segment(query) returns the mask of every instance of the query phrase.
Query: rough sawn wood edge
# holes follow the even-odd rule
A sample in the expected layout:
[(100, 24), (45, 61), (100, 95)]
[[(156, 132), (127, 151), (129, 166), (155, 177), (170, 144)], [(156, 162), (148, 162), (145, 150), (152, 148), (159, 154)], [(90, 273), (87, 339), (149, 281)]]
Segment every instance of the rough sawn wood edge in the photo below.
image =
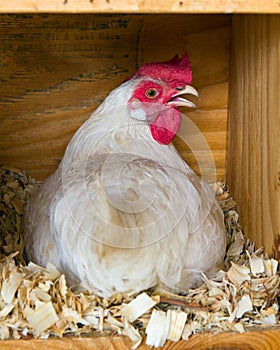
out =
[[(198, 334), (193, 336), (187, 341), (182, 340), (176, 343), (168, 341), (162, 349), (169, 350), (217, 350), (275, 350), (280, 349), (280, 329), (272, 329), (274, 330), (251, 331), (243, 333), (230, 333), (226, 332), (217, 334)], [(56, 338), (52, 338), (45, 340), (34, 339), (26, 340), (10, 340), (0, 341), (0, 348), (3, 350), (30, 350), (34, 349), (61, 350), (67, 349), (76, 350), (95, 350), (99, 349), (114, 350), (130, 350), (132, 344), (128, 338), (121, 336), (102, 336), (98, 337), (65, 337), (60, 339)], [(152, 349), (143, 343), (137, 350), (145, 350)]]
[(234, 0), (230, 1), (224, 0), (199, 0), (195, 1), (187, 0), (167, 0), (163, 1), (153, 0), (150, 1), (136, 0), (53, 0), (49, 1), (43, 0), (1, 0), (0, 5), (0, 13), (89, 13), (280, 13), (279, 1), (275, 0)]

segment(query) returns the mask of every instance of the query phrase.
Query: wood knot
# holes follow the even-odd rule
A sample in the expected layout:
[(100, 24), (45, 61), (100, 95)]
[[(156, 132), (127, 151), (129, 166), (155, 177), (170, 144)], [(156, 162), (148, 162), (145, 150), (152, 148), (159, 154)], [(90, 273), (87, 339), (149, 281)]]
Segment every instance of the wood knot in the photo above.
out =
[(274, 187), (275, 188), (275, 192), (276, 191), (280, 190), (280, 170), (277, 175), (277, 176)]

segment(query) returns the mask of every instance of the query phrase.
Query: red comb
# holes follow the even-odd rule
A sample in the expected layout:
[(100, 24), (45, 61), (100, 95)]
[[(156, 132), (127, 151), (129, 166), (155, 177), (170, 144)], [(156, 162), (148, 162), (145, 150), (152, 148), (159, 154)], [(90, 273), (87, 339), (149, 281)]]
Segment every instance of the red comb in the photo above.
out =
[(133, 77), (137, 76), (139, 77), (143, 76), (150, 77), (154, 79), (159, 79), (165, 82), (169, 85), (174, 88), (182, 87), (186, 85), (191, 83), (192, 77), (191, 64), (187, 54), (185, 53), (180, 60), (179, 55), (176, 55), (171, 59), (167, 61), (155, 63), (149, 63), (144, 65), (137, 70)]

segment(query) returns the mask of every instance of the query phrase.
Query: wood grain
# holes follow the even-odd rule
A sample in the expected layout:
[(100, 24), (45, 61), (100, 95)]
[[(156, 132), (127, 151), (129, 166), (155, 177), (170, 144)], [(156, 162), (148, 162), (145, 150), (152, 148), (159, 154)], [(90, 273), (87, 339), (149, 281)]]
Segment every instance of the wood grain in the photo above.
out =
[(0, 12), (7, 13), (32, 13), (37, 12), (60, 13), (99, 13), (103, 12), (110, 13), (186, 13), (273, 13), (279, 13), (279, 2), (276, 0), (233, 0), (229, 1), (225, 0), (195, 0), (197, 1), (185, 0), (180, 1), (170, 0), (161, 1), (155, 0), (146, 1), (140, 0), (48, 0), (1, 0), (0, 7)]
[(237, 203), (242, 225), (246, 234), (259, 246), (264, 246), (266, 252), (272, 254), (274, 242), (280, 233), (280, 150), (279, 146), (280, 134), (280, 105), (279, 101), (280, 91), (280, 16), (256, 15), (258, 16), (233, 16), (233, 46), (230, 88), (229, 123), (229, 137), (227, 163), (227, 173), (226, 177)]
[[(169, 341), (160, 349), (169, 350), (255, 350), (280, 350), (280, 330), (266, 330), (262, 331), (247, 332), (242, 334), (227, 333), (213, 334), (198, 334), (193, 336), (187, 341), (182, 340), (176, 343)], [(78, 338), (66, 337), (61, 339), (51, 338), (47, 340), (33, 340), (0, 341), (1, 350), (34, 350), (32, 349), (63, 350), (67, 349), (76, 350), (131, 350), (131, 343), (128, 338), (119, 336), (111, 337), (106, 337), (93, 337)], [(152, 348), (143, 343), (137, 350), (149, 350)]]
[[(209, 155), (214, 157), (215, 167), (211, 171), (210, 178), (223, 178), (225, 171), (229, 54), (229, 38), (231, 22), (231, 16), (205, 15), (160, 15), (53, 15), (47, 14), (35, 15), (0, 15), (0, 65), (1, 69), (0, 92), (0, 163), (6, 163), (26, 170), (38, 180), (42, 180), (55, 170), (72, 135), (113, 88), (117, 87), (141, 65), (145, 62), (167, 60), (177, 53), (182, 54), (187, 51), (192, 61), (193, 71), (193, 85), (199, 90), (200, 98), (193, 101), (198, 105), (196, 110), (185, 110), (181, 132), (175, 142), (178, 149), (188, 163), (199, 173), (201, 172), (196, 156), (204, 162)], [(202, 153), (188, 147), (188, 141), (186, 129), (188, 120), (198, 127), (210, 148), (210, 154)]]

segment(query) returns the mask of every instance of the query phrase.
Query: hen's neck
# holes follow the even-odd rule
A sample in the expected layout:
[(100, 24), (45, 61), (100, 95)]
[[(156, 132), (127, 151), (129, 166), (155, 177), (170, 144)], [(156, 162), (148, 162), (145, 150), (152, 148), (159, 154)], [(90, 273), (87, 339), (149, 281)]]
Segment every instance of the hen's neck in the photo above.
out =
[(185, 167), (185, 164), (172, 145), (161, 145), (154, 140), (151, 134), (149, 126), (146, 122), (135, 120), (129, 115), (127, 103), (134, 88), (133, 82), (129, 81), (113, 91), (110, 94), (92, 115), (90, 119), (83, 124), (73, 137), (69, 144), (65, 153), (64, 160), (77, 165), (97, 153), (128, 153), (147, 158), (175, 167)]

